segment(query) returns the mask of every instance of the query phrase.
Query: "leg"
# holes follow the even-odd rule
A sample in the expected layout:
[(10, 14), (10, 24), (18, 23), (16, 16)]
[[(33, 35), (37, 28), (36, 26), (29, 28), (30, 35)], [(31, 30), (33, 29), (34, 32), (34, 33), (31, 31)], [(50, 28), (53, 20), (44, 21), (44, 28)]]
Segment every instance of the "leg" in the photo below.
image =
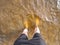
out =
[(40, 31), (38, 27), (36, 27), (35, 30), (34, 34), (33, 39), (39, 39), (40, 37)]
[(21, 34), (18, 39), (18, 40), (22, 40), (20, 39), (24, 40), (28, 40), (28, 38), (25, 34)]
[(29, 30), (25, 29), (24, 30), (21, 35), (19, 39), (23, 39), (28, 40), (28, 33), (27, 35), (28, 31)]
[(40, 39), (40, 34), (39, 33), (35, 33), (32, 39)]
[(27, 43), (28, 39), (27, 34), (27, 29), (24, 29), (23, 33), (18, 37), (14, 43), (14, 45), (20, 45), (26, 43)]
[(32, 40), (35, 41), (33, 42), (37, 44), (35, 45), (46, 45), (45, 41), (39, 33), (35, 33)]
[(44, 40), (42, 38), (40, 34), (39, 28), (36, 28), (35, 31), (35, 33), (33, 37), (30, 41), (31, 44), (36, 45), (46, 45)]

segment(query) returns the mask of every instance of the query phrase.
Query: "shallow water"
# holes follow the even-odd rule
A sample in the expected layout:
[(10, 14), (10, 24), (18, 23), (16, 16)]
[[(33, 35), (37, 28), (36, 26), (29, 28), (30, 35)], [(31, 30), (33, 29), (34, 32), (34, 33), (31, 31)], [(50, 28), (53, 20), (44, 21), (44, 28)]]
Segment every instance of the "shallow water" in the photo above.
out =
[(29, 25), (29, 39), (31, 39), (33, 35), (32, 36), (35, 26), (35, 21), (36, 17), (40, 20), (39, 23), (39, 27), (41, 31), (41, 34), (47, 45), (60, 45), (59, 41), (60, 43), (60, 9), (58, 8), (57, 7), (57, 0), (0, 0), (0, 45), (13, 45), (13, 44), (16, 39), (22, 32), (24, 28), (24, 22), (27, 18)]

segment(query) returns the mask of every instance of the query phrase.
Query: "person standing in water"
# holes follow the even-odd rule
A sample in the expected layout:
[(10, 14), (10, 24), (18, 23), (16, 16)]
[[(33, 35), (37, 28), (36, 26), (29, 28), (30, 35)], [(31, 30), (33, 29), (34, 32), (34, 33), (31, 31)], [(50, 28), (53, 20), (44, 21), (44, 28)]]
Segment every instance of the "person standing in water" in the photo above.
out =
[(26, 23), (26, 27), (23, 31), (22, 34), (18, 37), (14, 43), (14, 45), (46, 45), (45, 41), (43, 40), (41, 36), (39, 27), (38, 26), (39, 22), (40, 21), (36, 20), (36, 26), (34, 30), (34, 35), (32, 39), (28, 40), (28, 25)]

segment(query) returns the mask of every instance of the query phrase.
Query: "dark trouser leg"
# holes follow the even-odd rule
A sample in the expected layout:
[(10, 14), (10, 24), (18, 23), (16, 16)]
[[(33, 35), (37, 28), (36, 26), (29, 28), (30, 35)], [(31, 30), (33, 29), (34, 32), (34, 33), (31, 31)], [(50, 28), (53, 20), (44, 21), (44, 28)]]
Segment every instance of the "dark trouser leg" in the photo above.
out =
[(40, 34), (39, 33), (35, 33), (32, 39), (40, 39)]
[(21, 34), (18, 39), (28, 40), (28, 38), (25, 34)]
[(30, 41), (33, 45), (46, 45), (44, 40), (42, 38), (40, 34), (39, 33), (35, 33), (33, 37)]
[(21, 34), (14, 43), (14, 45), (18, 45), (23, 44), (23, 43), (28, 41), (28, 37), (24, 34)]

